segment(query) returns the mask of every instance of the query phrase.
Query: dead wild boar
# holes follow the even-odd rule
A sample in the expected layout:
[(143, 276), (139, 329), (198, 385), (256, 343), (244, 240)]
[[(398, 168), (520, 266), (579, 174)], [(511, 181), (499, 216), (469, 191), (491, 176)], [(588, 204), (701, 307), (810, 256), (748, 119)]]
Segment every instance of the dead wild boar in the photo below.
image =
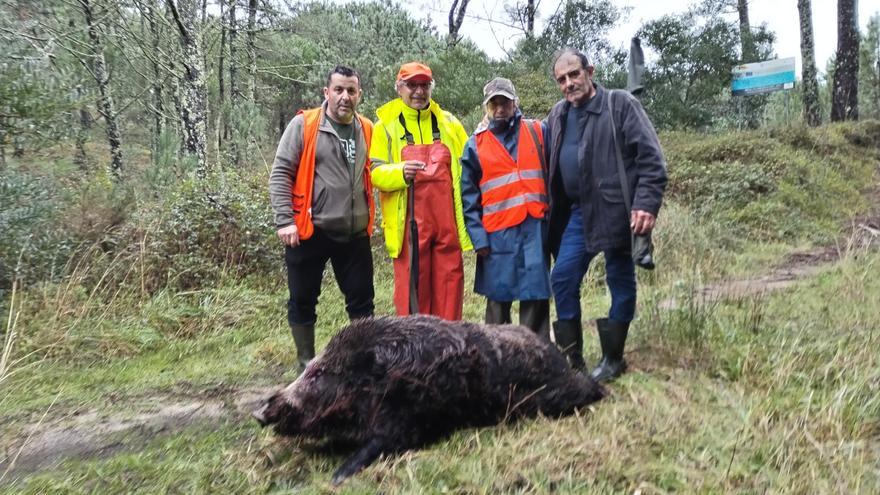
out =
[(490, 326), (459, 321), (451, 322), (428, 316), (378, 317), (357, 321), (342, 329), (296, 381), (267, 399), (253, 415), (262, 426), (273, 425), (277, 434), (322, 439), (355, 445), (357, 450), (334, 472), (332, 482), (335, 486), (370, 464), (380, 456), (419, 447), (448, 435), (457, 428), (492, 425), (504, 421), (541, 414), (552, 418), (565, 415), (604, 397), (604, 388), (588, 376), (573, 371), (554, 345), (524, 327), (511, 325)]

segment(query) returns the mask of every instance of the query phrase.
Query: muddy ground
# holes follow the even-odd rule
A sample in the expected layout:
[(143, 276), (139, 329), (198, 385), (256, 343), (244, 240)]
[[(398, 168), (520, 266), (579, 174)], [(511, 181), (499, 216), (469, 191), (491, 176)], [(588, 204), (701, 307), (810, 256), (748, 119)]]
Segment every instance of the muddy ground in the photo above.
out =
[(221, 392), (209, 390), (199, 394), (182, 394), (132, 398), (128, 409), (136, 412), (126, 415), (110, 415), (97, 410), (77, 410), (62, 416), (55, 415), (25, 426), (9, 445), (4, 445), (0, 462), (0, 475), (7, 481), (44, 469), (51, 469), (69, 457), (81, 459), (108, 457), (122, 451), (136, 450), (147, 441), (162, 435), (168, 435), (201, 423), (214, 424), (225, 421), (246, 421), (263, 398), (271, 394), (278, 387), (259, 387), (237, 390), (223, 387)]

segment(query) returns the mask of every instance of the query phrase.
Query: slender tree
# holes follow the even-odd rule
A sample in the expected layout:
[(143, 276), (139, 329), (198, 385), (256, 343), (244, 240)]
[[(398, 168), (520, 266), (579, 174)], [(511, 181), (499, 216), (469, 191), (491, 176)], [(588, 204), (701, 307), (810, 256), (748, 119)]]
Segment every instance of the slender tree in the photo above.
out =
[(110, 174), (117, 181), (121, 180), (123, 168), (122, 140), (117, 121), (117, 116), (112, 95), (109, 72), (106, 66), (103, 41), (99, 33), (93, 4), (91, 0), (78, 0), (80, 5), (86, 25), (89, 42), (89, 57), (91, 61), (88, 67), (97, 85), (99, 93), (98, 98), (98, 110), (105, 121), (107, 138), (111, 153)]
[[(740, 60), (744, 63), (753, 63), (759, 61), (754, 35), (750, 23), (748, 5), (748, 0), (736, 0), (736, 7), (739, 23), (739, 33), (741, 52)], [(761, 117), (766, 100), (766, 96), (756, 95), (741, 97), (744, 99), (742, 107), (744, 112), (745, 124), (748, 128), (755, 129), (760, 127)]]
[[(218, 53), (218, 68), (217, 72), (218, 82), (218, 107), (223, 110), (225, 102), (225, 83), (224, 79), (225, 67), (225, 58), (227, 47), (227, 26), (225, 22), (225, 0), (220, 0), (220, 30), (221, 34), (220, 39), (220, 45)], [(228, 124), (227, 119), (222, 116), (223, 112), (217, 112), (215, 126), (218, 153), (222, 148), (223, 140), (227, 138), (228, 134)]]
[(459, 32), (464, 20), (469, 0), (453, 0), (452, 6), (450, 8), (448, 16), (448, 25), (449, 27), (448, 44), (453, 47), (459, 40)]
[(258, 4), (258, 0), (249, 0), (248, 5), (247, 37), (246, 48), (248, 63), (248, 70), (249, 98), (252, 102), (256, 102), (256, 17)]
[(163, 72), (159, 61), (162, 57), (160, 49), (161, 37), (158, 19), (159, 14), (152, 1), (147, 1), (144, 6), (144, 10), (150, 37), (150, 67), (152, 71), (151, 92), (152, 99), (150, 112), (153, 116), (151, 147), (152, 161), (156, 165), (158, 158), (161, 136), (164, 130), (163, 124), (165, 117), (163, 95)]
[(880, 11), (871, 16), (867, 26), (867, 30), (864, 37), (860, 43), (860, 116), (880, 119)]
[(858, 120), (858, 83), (859, 61), (859, 42), (860, 38), (857, 19), (857, 0), (838, 0), (838, 43), (833, 81), (831, 116), (831, 121)]
[(748, 0), (737, 0), (737, 12), (739, 20), (742, 60), (746, 63), (757, 62), (756, 58), (757, 56), (754, 40), (752, 35), (749, 17)]
[(504, 8), (507, 15), (513, 24), (521, 28), (528, 40), (535, 40), (534, 25), (537, 12), (537, 2), (534, 0), (526, 0), (523, 2), (518, 0), (515, 4), (505, 4)]
[[(232, 0), (230, 7), (228, 19), (229, 47), (229, 106), (231, 119), (240, 119), (241, 115), (238, 110), (240, 106), (242, 95), (239, 74), (239, 65), (237, 53), (238, 41), (237, 0)], [(238, 165), (241, 163), (241, 151), (239, 148), (239, 139), (232, 138), (229, 143), (231, 160), (233, 164)], [(228, 120), (224, 125), (224, 133), (228, 132), (230, 126)]]
[(182, 54), (183, 75), (182, 98), (180, 102), (180, 117), (186, 134), (185, 147), (187, 153), (195, 158), (197, 162), (196, 174), (200, 178), (205, 178), (207, 174), (206, 149), (207, 135), (206, 130), (207, 96), (201, 44), (202, 34), (202, 24), (198, 17), (199, 11), (199, 0), (178, 0), (177, 4), (172, 0), (166, 0), (166, 5), (173, 18), (178, 31)]
[(817, 71), (815, 61), (811, 7), (811, 0), (798, 0), (798, 5), (800, 24), (800, 45), (802, 60), (802, 75), (803, 107), (804, 118), (807, 124), (814, 127), (821, 124), (821, 111), (819, 103), (819, 95), (817, 79)]
[(230, 4), (227, 23), (228, 33), (229, 38), (228, 42), (229, 48), (229, 82), (230, 100), (232, 107), (236, 106), (241, 96), (241, 87), (239, 82), (237, 52), (238, 44), (237, 39), (238, 39), (237, 6), (237, 0), (232, 0)]
[(528, 38), (534, 38), (534, 23), (536, 15), (536, 9), (535, 0), (527, 0), (526, 9), (526, 34)]
[[(77, 120), (74, 124), (77, 128), (75, 136), (75, 152), (73, 162), (80, 170), (86, 171), (87, 167), (88, 159), (85, 149), (85, 145), (88, 140), (92, 124), (91, 114), (85, 104), (82, 104), (77, 111)], [(79, 84), (75, 89), (76, 100), (80, 103), (83, 99), (83, 88)]]

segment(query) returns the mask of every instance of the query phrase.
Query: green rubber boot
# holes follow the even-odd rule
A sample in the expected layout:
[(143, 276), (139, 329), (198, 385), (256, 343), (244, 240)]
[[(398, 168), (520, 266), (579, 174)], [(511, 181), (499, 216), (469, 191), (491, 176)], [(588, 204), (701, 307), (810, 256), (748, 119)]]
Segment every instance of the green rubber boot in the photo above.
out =
[(571, 367), (577, 371), (585, 371), (585, 364), (582, 353), (583, 345), (583, 335), (581, 322), (576, 320), (559, 320), (553, 323), (554, 336), (556, 344), (567, 359)]
[(627, 364), (623, 356), (624, 348), (628, 333), (629, 322), (618, 322), (605, 318), (595, 320), (602, 350), (602, 358), (595, 369), (590, 374), (596, 380), (602, 382), (608, 382), (620, 376), (627, 369)]
[(298, 370), (297, 375), (301, 374), (310, 361), (315, 358), (315, 338), (314, 325), (301, 325), (295, 324), (291, 326), (291, 331), (297, 350), (297, 360)]

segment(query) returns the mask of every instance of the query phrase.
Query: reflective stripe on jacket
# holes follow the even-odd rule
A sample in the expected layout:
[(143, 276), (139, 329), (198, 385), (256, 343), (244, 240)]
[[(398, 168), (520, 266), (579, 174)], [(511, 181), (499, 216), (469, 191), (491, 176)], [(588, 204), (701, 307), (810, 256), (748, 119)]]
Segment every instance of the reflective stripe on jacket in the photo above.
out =
[[(324, 107), (298, 111), (303, 116), (304, 120), (302, 152), (295, 181), (292, 185), (292, 208), (300, 239), (305, 240), (310, 238), (314, 232), (314, 226), (312, 220), (312, 199), (314, 186), (316, 147), (321, 119), (324, 113)], [(364, 164), (363, 179), (364, 190), (369, 207), (369, 214), (367, 226), (367, 234), (371, 236), (373, 227), (375, 208), (372, 192), (369, 153), (365, 153), (367, 157)], [(366, 142), (369, 146), (372, 138), (372, 123), (364, 117), (357, 115)]]
[(407, 127), (417, 144), (428, 144), (432, 143), (431, 114), (436, 115), (440, 133), (440, 139), (448, 148), (451, 154), (451, 169), (453, 185), (453, 200), (458, 237), (463, 251), (472, 250), (471, 242), (466, 230), (461, 203), (461, 165), (460, 161), (467, 135), (461, 123), (450, 113), (442, 110), (435, 101), (431, 100), (428, 109), (418, 110), (409, 107), (398, 97), (377, 109), (376, 132), (373, 133), (370, 151), (373, 184), (379, 192), (386, 248), (391, 258), (397, 258), (402, 250), (407, 209), (407, 184), (404, 179), (401, 151), (406, 144), (405, 133), (398, 119), (402, 114)]
[[(492, 132), (481, 132), (476, 135), (476, 148), (482, 168), (482, 177), (480, 183), (483, 226), (488, 233), (521, 224), (528, 215), (538, 219), (543, 219), (549, 207), (547, 194), (539, 149), (543, 149), (543, 134), (539, 122), (523, 120), (519, 133), (518, 157), (516, 162)], [(539, 142), (535, 142), (527, 126), (531, 126)]]

